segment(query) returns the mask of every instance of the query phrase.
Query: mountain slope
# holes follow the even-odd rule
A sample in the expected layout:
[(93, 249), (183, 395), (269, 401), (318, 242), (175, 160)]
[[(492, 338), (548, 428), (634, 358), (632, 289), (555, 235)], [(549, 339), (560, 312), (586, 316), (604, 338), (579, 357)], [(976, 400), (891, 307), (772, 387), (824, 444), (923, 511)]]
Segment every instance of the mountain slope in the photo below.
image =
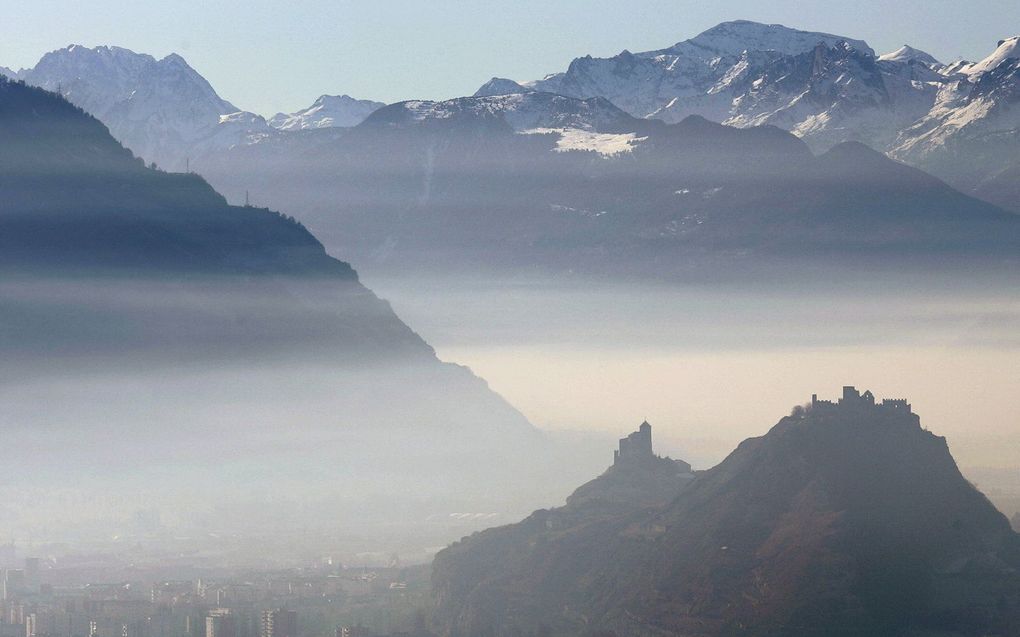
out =
[(493, 77), (474, 93), (472, 97), (481, 97), (512, 94), (528, 92), (534, 89), (529, 89), (514, 81), (504, 78)]
[(735, 90), (733, 83), (751, 84), (764, 66), (779, 60), (808, 53), (817, 49), (846, 48), (865, 56), (874, 56), (874, 52), (864, 42), (830, 34), (800, 31), (780, 25), (767, 25), (746, 21), (725, 22), (695, 37), (664, 49), (639, 53), (624, 52), (612, 58), (600, 59), (589, 56), (575, 59), (566, 72), (524, 84), (531, 88), (582, 98), (602, 96), (637, 117), (653, 117), (675, 123), (695, 113), (719, 122), (737, 116), (750, 117), (749, 109), (737, 100), (742, 91)]
[(882, 55), (877, 58), (879, 62), (887, 61), (898, 62), (908, 62), (916, 61), (931, 67), (941, 67), (945, 65), (930, 54), (905, 44), (897, 50)]
[[(1015, 166), (1017, 128), (1014, 103), (1016, 79), (1006, 68), (1017, 56), (1017, 36), (1003, 40), (991, 55), (977, 63), (961, 61), (946, 65), (909, 44), (879, 57), (863, 40), (746, 21), (725, 22), (695, 37), (663, 49), (638, 53), (626, 51), (610, 58), (577, 57), (566, 71), (524, 84), (495, 77), (474, 93), (476, 98), (539, 91), (585, 99), (601, 96), (634, 116), (676, 123), (693, 114), (734, 126), (776, 125), (800, 136), (818, 153), (845, 141), (858, 141), (938, 176), (960, 190), (974, 194), (991, 193), (993, 204), (1015, 208), (1018, 192), (996, 180)], [(160, 61), (119, 48), (71, 46), (45, 55), (36, 68), (21, 72), (21, 79), (62, 93), (106, 123), (117, 138), (146, 160), (178, 171), (212, 153), (277, 137), (280, 131), (296, 131), (325, 126), (354, 126), (381, 104), (325, 95), (308, 108), (291, 114), (278, 113), (269, 123), (222, 100), (201, 76), (174, 54)], [(987, 180), (1001, 185), (985, 188)]]
[[(383, 498), (374, 509), (390, 523), (413, 525), (416, 519), (401, 507), (441, 514), (456, 506), (501, 511), (525, 501), (541, 502), (563, 487), (549, 472), (556, 451), (521, 415), (466, 369), (438, 361), (434, 351), (361, 282), (348, 264), (332, 258), (303, 225), (267, 209), (232, 207), (199, 176), (150, 170), (112, 138), (101, 123), (54, 94), (5, 79), (0, 84), (0, 374), (5, 412), (0, 418), (9, 444), (28, 449), (45, 446), (46, 463), (36, 463), (32, 454), (10, 459), (11, 482), (103, 484), (99, 493), (120, 493), (122, 489), (153, 489), (155, 498), (190, 497), (228, 498), (250, 489), (287, 497), (300, 493), (340, 496), (337, 512), (362, 497)], [(526, 474), (527, 495), (493, 493), (502, 480)], [(200, 463), (179, 475), (165, 475), (154, 469), (183, 457)], [(87, 448), (93, 463), (86, 467), (72, 458)], [(504, 461), (495, 471), (485, 459), (498, 452)], [(63, 431), (75, 444), (47, 440)], [(194, 490), (202, 484), (223, 483), (216, 490)]]
[(225, 272), (320, 273), (357, 279), (348, 265), (330, 258), (322, 247), (302, 226), (269, 211), (232, 208), (196, 174), (169, 174), (149, 169), (110, 136), (105, 126), (76, 107), (41, 90), (12, 82), (0, 84), (3, 150), (0, 162), (4, 177), (0, 219), (3, 223), (0, 262), (11, 267), (51, 268), (115, 266)]
[(357, 100), (346, 95), (338, 96), (322, 95), (310, 107), (290, 114), (278, 113), (268, 123), (262, 116), (242, 110), (220, 97), (209, 83), (179, 55), (172, 54), (160, 59), (119, 47), (99, 46), (91, 49), (78, 45), (71, 45), (44, 55), (34, 68), (7, 75), (60, 94), (106, 124), (115, 138), (145, 160), (175, 171), (185, 170), (191, 161), (232, 146), (256, 143), (281, 132), (336, 126), (354, 126), (383, 104), (367, 100)]
[(875, 257), (904, 261), (961, 259), (974, 264), (1010, 260), (1020, 242), (1020, 219), (956, 192), (937, 180), (853, 143), (817, 157), (797, 137), (771, 126), (737, 129), (693, 116), (677, 124), (634, 118), (600, 97), (582, 100), (539, 91), (434, 102), (405, 102), (380, 109), (359, 126), (346, 131), (324, 130), (233, 149), (198, 166), (229, 197), (251, 195), (300, 217), (331, 246), (376, 272), (388, 267), (487, 268), (670, 278), (759, 268), (772, 260), (824, 260), (828, 263), (872, 263)]
[(105, 123), (115, 138), (147, 161), (169, 169), (183, 170), (189, 157), (197, 157), (212, 149), (255, 140), (271, 133), (271, 129), (261, 117), (252, 114), (242, 117), (235, 115), (240, 109), (220, 97), (209, 83), (175, 53), (159, 59), (118, 47), (101, 46), (90, 49), (79, 45), (71, 45), (44, 55), (34, 68), (23, 71), (18, 77), (32, 85), (56, 92)]
[(989, 201), (1017, 209), (1018, 187), (1006, 190), (987, 189), (986, 182), (996, 182), (1003, 175), (1020, 167), (1020, 57), (1002, 57), (1016, 48), (1010, 48), (1008, 40), (987, 59), (962, 71), (971, 73), (967, 78), (956, 74), (954, 80), (940, 91), (930, 111), (902, 132), (890, 150), (890, 155), (933, 172), (965, 190), (989, 194)]
[[(966, 192), (983, 192), (978, 185), (1012, 167), (1017, 154), (1016, 79), (1009, 66), (1019, 57), (1016, 36), (1001, 41), (993, 53), (976, 64), (962, 61), (945, 66), (929, 54), (908, 45), (879, 57), (865, 42), (831, 34), (803, 32), (777, 25), (739, 21), (722, 24), (670, 48), (640, 53), (623, 52), (611, 58), (577, 57), (566, 71), (521, 86), (581, 98), (601, 96), (635, 116), (677, 122), (692, 114), (735, 126), (775, 125), (793, 132), (819, 152), (846, 141), (858, 141), (928, 171)], [(1015, 197), (995, 199), (993, 203), (1015, 207)], [(504, 81), (498, 90), (511, 92), (513, 86)], [(494, 88), (487, 84), (479, 93), (490, 93)]]
[(943, 439), (924, 430), (905, 404), (875, 404), (869, 393), (862, 396), (851, 389), (839, 405), (821, 402), (782, 420), (764, 436), (745, 441), (717, 467), (700, 474), (668, 504), (581, 525), (522, 545), (512, 539), (535, 519), (468, 537), (437, 555), (433, 577), (436, 627), (445, 635), (542, 633), (560, 635), (608, 633), (634, 635), (959, 635), (1012, 634), (1020, 624), (1020, 540), (1007, 521), (959, 472)]

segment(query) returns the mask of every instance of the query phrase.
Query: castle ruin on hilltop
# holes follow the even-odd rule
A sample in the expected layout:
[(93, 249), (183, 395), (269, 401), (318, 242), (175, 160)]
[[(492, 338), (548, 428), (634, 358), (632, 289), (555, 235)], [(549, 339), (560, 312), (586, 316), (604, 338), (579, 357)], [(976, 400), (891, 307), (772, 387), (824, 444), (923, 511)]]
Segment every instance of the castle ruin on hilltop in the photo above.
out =
[(819, 400), (816, 394), (812, 394), (811, 409), (827, 410), (846, 409), (856, 410), (863, 409), (878, 409), (895, 413), (912, 414), (911, 406), (906, 399), (884, 399), (878, 404), (871, 390), (867, 390), (861, 393), (853, 386), (843, 386), (842, 397), (837, 401)]
[(619, 449), (614, 452), (614, 464), (618, 464), (634, 460), (639, 460), (654, 457), (651, 439), (651, 426), (646, 420), (639, 426), (638, 430), (619, 440)]
[[(639, 466), (660, 459), (654, 453), (652, 445), (651, 432), (651, 425), (645, 421), (639, 426), (638, 430), (619, 440), (619, 448), (614, 453), (614, 467), (620, 467)], [(673, 460), (676, 464), (679, 471), (683, 473), (691, 473), (691, 465), (681, 460)]]

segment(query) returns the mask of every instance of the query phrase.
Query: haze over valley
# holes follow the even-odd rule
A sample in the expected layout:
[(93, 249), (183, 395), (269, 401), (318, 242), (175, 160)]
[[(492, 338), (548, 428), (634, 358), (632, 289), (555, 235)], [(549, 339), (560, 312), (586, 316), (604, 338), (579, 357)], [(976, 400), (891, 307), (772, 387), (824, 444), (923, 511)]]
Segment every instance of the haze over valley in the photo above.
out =
[[(0, 637), (680, 637), (850, 635), (921, 637), (1005, 637), (1020, 632), (1020, 106), (1020, 26), (1007, 24), (978, 60), (944, 60), (910, 44), (882, 53), (861, 37), (727, 17), (718, 25), (651, 50), (598, 58), (584, 53), (546, 77), (486, 80), (473, 94), (383, 103), (331, 84), (295, 111), (261, 114), (226, 99), (182, 54), (62, 43), (26, 69), (0, 65), (0, 421), (6, 478), (0, 486)], [(414, 51), (422, 73), (457, 73)], [(294, 31), (291, 46), (313, 51), (310, 28)], [(256, 10), (236, 23), (254, 29)]]

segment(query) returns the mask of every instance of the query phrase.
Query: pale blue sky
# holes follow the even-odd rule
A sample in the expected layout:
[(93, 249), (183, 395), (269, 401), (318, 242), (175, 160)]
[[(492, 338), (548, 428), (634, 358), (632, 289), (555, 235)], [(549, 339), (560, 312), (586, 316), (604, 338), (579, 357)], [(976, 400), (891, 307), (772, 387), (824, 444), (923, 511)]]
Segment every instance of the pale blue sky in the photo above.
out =
[(257, 0), (0, 0), (4, 36), (0, 40), (0, 65), (16, 68), (33, 65), (44, 52), (73, 43), (89, 45), (114, 44), (160, 57), (173, 51), (182, 54), (223, 96), (241, 108), (266, 114), (305, 107), (322, 93), (342, 93), (389, 102), (412, 98), (443, 98), (469, 94), (493, 75), (529, 80), (565, 68), (572, 58), (585, 54), (612, 55), (625, 48), (636, 51), (666, 47), (725, 20), (747, 19), (865, 39), (880, 53), (908, 43), (947, 61), (961, 57), (976, 59), (991, 53), (999, 39), (1020, 33), (1020, 3), (1016, 0), (843, 1), (743, 0), (700, 2), (676, 0), (504, 0), (498, 3), (439, 0), (416, 2), (400, 0), (319, 0), (266, 2)]

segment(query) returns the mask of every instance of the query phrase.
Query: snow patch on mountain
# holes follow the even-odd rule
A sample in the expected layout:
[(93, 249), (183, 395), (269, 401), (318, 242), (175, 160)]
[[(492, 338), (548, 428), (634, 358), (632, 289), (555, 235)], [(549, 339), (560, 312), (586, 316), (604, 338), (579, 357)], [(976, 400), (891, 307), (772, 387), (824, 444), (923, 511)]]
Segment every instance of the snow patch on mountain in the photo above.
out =
[(994, 69), (1008, 59), (1020, 58), (1020, 36), (1014, 36), (999, 42), (997, 48), (992, 54), (975, 64), (963, 66), (958, 71), (967, 75), (973, 79), (977, 79), (981, 74)]
[[(893, 157), (917, 165), (925, 165), (942, 151), (956, 153), (965, 145), (975, 145), (974, 151), (980, 151), (979, 146), (990, 145), (1008, 137), (1020, 142), (1020, 58), (1004, 58), (998, 66), (977, 76), (975, 83), (962, 78), (949, 84), (940, 92), (932, 109), (924, 116), (903, 131), (889, 153)], [(976, 152), (974, 156), (982, 156), (982, 152)]]
[(882, 55), (878, 57), (878, 61), (883, 62), (897, 62), (901, 63), (918, 62), (926, 65), (939, 67), (944, 66), (935, 57), (925, 52), (907, 45), (904, 45), (896, 50)]
[(518, 134), (538, 135), (557, 134), (558, 138), (556, 146), (554, 150), (558, 152), (580, 151), (587, 152), (594, 152), (604, 157), (609, 157), (632, 152), (635, 144), (646, 140), (648, 137), (639, 137), (633, 133), (600, 133), (572, 128), (537, 128), (522, 131)]

